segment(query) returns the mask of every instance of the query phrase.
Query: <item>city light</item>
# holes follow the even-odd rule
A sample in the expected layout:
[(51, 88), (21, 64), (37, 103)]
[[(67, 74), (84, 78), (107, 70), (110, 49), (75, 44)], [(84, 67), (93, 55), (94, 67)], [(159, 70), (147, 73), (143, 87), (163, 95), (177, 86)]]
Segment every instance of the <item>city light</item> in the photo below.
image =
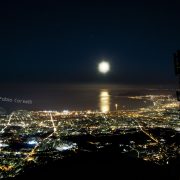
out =
[[(0, 148), (1, 157), (0, 164), (0, 177), (11, 177), (15, 176), (21, 172), (28, 162), (32, 162), (38, 164), (44, 164), (43, 160), (38, 157), (44, 156), (55, 160), (62, 157), (62, 152), (78, 152), (82, 150), (81, 144), (78, 144), (78, 141), (68, 140), (69, 137), (74, 137), (84, 135), (92, 135), (94, 138), (106, 134), (113, 136), (115, 134), (122, 137), (117, 141), (117, 146), (122, 154), (130, 154), (133, 152), (136, 157), (145, 161), (149, 161), (159, 165), (169, 164), (170, 160), (177, 157), (177, 150), (178, 144), (175, 140), (180, 128), (179, 120), (178, 103), (172, 96), (166, 95), (158, 95), (132, 96), (127, 98), (133, 101), (139, 100), (144, 101), (151, 102), (149, 106), (130, 110), (122, 109), (119, 108), (117, 113), (118, 104), (115, 105), (116, 110), (110, 111), (110, 99), (111, 97), (108, 90), (102, 89), (99, 95), (99, 105), (100, 111), (87, 110), (85, 111), (71, 111), (67, 110), (61, 111), (25, 111), (21, 110), (15, 111), (9, 115), (0, 115), (0, 135), (1, 133)], [(88, 146), (82, 151), (91, 151), (91, 148), (98, 150), (111, 146), (112, 142), (93, 141), (95, 140), (86, 142)], [(138, 134), (143, 137), (140, 141), (134, 138)], [(127, 136), (133, 138), (125, 142)], [(14, 133), (14, 136), (6, 136), (10, 133)], [(168, 136), (164, 136), (167, 128), (168, 134)], [(18, 149), (14, 149), (14, 146), (22, 147)], [(171, 137), (168, 133), (171, 131)], [(124, 139), (123, 143), (120, 139)]]
[(31, 140), (27, 142), (29, 145), (37, 145), (39, 143), (35, 140)]

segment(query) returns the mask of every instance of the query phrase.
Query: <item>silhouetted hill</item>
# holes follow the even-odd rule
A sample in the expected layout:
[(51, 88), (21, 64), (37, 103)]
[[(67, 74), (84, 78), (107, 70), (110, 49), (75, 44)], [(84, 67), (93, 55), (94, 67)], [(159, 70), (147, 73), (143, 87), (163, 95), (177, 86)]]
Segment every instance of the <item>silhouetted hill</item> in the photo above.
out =
[[(158, 165), (153, 162), (147, 162), (137, 158), (131, 154), (124, 154), (117, 150), (115, 146), (112, 145), (99, 151), (87, 146), (86, 142), (90, 140), (93, 141), (97, 140), (100, 141), (104, 141), (105, 139), (112, 142), (116, 142), (120, 136), (102, 136), (98, 137), (90, 136), (76, 136), (74, 137), (68, 137), (69, 140), (73, 140), (73, 142), (81, 141), (81, 147), (86, 147), (85, 150), (80, 150), (76, 152), (67, 152), (66, 156), (61, 160), (53, 161), (49, 160), (47, 164), (34, 167), (30, 165), (26, 168), (24, 173), (20, 175), (15, 178), (16, 180), (27, 179), (33, 179), (37, 178), (44, 179), (90, 179), (102, 179), (106, 178), (111, 179), (123, 179), (152, 180), (161, 180), (165, 179), (174, 180), (179, 180), (180, 178), (178, 170), (180, 166), (179, 156), (176, 160), (170, 161), (169, 165)], [(91, 149), (88, 151), (87, 149)]]

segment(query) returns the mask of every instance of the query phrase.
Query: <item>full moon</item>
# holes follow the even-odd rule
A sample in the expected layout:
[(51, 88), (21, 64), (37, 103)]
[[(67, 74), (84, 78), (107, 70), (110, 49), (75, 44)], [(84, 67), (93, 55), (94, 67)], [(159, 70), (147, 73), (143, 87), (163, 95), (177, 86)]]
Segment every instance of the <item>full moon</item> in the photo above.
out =
[(110, 64), (108, 62), (104, 61), (103, 61), (99, 63), (98, 68), (99, 72), (105, 74), (110, 70)]

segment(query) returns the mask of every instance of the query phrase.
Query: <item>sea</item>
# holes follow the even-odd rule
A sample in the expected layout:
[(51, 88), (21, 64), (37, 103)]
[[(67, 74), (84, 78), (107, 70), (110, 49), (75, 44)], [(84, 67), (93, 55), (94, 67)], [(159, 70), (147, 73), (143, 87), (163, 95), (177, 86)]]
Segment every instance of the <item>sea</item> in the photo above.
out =
[(15, 83), (11, 84), (2, 84), (0, 90), (0, 113), (9, 113), (15, 110), (28, 110), (33, 111), (40, 110), (63, 111), (85, 111), (89, 110), (94, 111), (101, 111), (103, 112), (119, 110), (131, 110), (144, 107), (151, 105), (152, 101), (145, 101), (141, 99), (137, 99), (135, 100), (129, 97), (152, 95), (169, 95), (175, 98), (176, 94), (176, 85), (133, 85), (111, 84), (79, 84), (41, 83)]

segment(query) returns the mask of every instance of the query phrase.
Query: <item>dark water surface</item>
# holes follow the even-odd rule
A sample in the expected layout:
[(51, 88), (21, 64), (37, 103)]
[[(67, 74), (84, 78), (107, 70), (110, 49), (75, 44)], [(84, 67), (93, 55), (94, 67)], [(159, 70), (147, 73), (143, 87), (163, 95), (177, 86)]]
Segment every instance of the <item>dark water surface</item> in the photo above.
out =
[(105, 84), (107, 85), (87, 84), (74, 85), (48, 84), (8, 84), (4, 85), (1, 85), (0, 92), (0, 106), (2, 110), (9, 111), (20, 109), (35, 110), (56, 110), (60, 111), (65, 110), (89, 110), (112, 111), (117, 109), (134, 109), (142, 107), (146, 107), (153, 102), (144, 101), (136, 99), (136, 100), (128, 98), (131, 96), (139, 96), (152, 94), (155, 95), (175, 95), (175, 89), (170, 87), (153, 87), (141, 86), (137, 87), (135, 86), (115, 85)]

